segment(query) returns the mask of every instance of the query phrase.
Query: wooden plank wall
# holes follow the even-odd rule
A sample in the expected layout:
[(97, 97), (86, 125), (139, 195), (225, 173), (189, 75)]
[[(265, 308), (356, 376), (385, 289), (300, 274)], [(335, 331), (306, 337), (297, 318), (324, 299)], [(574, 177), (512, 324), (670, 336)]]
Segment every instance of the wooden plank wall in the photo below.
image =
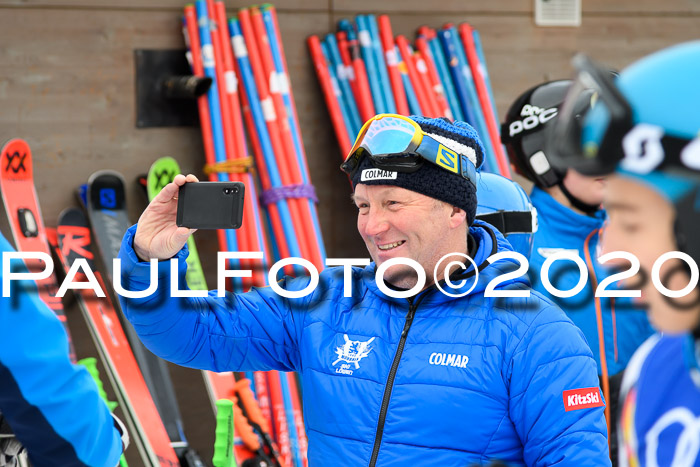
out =
[[(181, 49), (180, 18), (184, 0), (0, 0), (0, 141), (15, 137), (25, 138), (33, 149), (37, 187), (46, 225), (55, 225), (60, 210), (74, 203), (73, 190), (96, 170), (109, 168), (121, 171), (129, 182), (146, 170), (152, 161), (167, 154), (178, 159), (184, 170), (200, 174), (203, 160), (201, 139), (197, 128), (136, 129), (133, 49)], [(367, 255), (355, 228), (355, 210), (350, 204), (346, 178), (337, 168), (341, 158), (304, 41), (308, 35), (333, 32), (336, 20), (362, 13), (390, 13), (394, 32), (412, 38), (417, 28), (424, 24), (439, 28), (444, 22), (470, 22), (481, 34), (500, 115), (521, 91), (541, 81), (570, 76), (569, 60), (577, 50), (584, 52), (618, 69), (646, 54), (666, 46), (699, 37), (700, 25), (700, 2), (696, 0), (620, 0), (584, 0), (583, 23), (579, 28), (535, 28), (532, 0), (437, 0), (282, 0), (276, 3), (312, 177), (320, 199), (319, 213), (328, 253), (331, 257)], [(210, 460), (213, 440), (213, 424), (202, 388), (186, 382), (198, 377), (194, 371), (176, 368), (175, 373), (179, 391), (187, 391), (183, 410), (188, 435), (192, 444)], [(211, 277), (214, 265), (215, 236), (199, 232), (206, 268)], [(135, 185), (129, 190), (131, 219), (136, 220), (144, 203)], [(229, 1), (230, 13), (243, 4)]]

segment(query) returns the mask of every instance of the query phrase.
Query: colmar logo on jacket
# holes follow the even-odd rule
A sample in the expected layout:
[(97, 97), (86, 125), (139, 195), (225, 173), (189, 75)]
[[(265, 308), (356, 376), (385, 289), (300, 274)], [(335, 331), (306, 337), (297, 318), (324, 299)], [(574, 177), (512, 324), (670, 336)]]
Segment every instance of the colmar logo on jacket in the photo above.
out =
[(600, 396), (599, 388), (595, 387), (590, 388), (586, 388), (570, 390), (565, 390), (563, 393), (563, 398), (565, 409), (565, 411), (577, 410), (581, 409), (597, 407), (601, 407), (605, 405)]
[(429, 364), (433, 365), (452, 366), (452, 367), (465, 368), (470, 358), (466, 355), (439, 353), (435, 352), (430, 354), (429, 360)]

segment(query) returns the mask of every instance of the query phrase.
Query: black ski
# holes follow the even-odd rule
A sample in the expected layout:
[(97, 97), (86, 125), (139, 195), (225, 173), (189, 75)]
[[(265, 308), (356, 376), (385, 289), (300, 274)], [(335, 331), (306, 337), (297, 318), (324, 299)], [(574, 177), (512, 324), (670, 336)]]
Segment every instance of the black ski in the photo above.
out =
[[(123, 177), (116, 171), (105, 170), (94, 173), (88, 181), (87, 194), (87, 211), (100, 255), (104, 264), (107, 276), (111, 281), (113, 259), (117, 257), (123, 237), (130, 224), (126, 207), (125, 185)], [(172, 445), (184, 465), (192, 467), (204, 466), (204, 464), (190, 447), (184, 435), (183, 425), (172, 381), (165, 361), (151, 353), (142, 343), (133, 327), (125, 317), (117, 301), (114, 306), (119, 310), (121, 322), (143, 375), (163, 421)]]

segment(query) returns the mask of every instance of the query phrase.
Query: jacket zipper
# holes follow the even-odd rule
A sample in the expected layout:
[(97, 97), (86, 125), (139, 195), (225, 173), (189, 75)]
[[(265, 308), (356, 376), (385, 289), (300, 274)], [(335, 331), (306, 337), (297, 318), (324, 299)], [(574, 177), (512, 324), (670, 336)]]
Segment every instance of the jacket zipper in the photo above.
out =
[(403, 351), (408, 333), (412, 323), (415, 313), (418, 304), (409, 299), (410, 306), (401, 335), (397, 350), (387, 379), (380, 412), (372, 455), (370, 460), (369, 467), (375, 467), (377, 460), (382, 439), (384, 425), (395, 378)]

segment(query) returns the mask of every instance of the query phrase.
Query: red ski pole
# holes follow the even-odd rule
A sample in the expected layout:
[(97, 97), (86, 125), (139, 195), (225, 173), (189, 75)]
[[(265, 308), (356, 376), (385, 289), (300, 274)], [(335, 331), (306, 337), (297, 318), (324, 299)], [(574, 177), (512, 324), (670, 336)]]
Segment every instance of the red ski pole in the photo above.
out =
[[(281, 85), (277, 84), (277, 76), (271, 51), (268, 45), (269, 39), (262, 16), (257, 8), (252, 8), (249, 13), (255, 37), (258, 42), (258, 50), (264, 74), (269, 80), (270, 86), (269, 90), (278, 120), (278, 127), (284, 152), (277, 154), (276, 159), (284, 158), (284, 165), (287, 169), (290, 185), (301, 185), (303, 181), (300, 168), (297, 162), (295, 147), (285, 105), (281, 95)], [(290, 198), (289, 201), (297, 205), (300, 215), (300, 225), (295, 221), (295, 230), (304, 237), (300, 242), (302, 247), (302, 252), (305, 258), (310, 260), (321, 271), (324, 267), (324, 263), (318, 248), (314, 248), (314, 239), (318, 238), (314, 229), (314, 223), (311, 217), (312, 213), (306, 200), (298, 198)]]
[[(222, 65), (224, 70), (226, 89), (226, 96), (230, 110), (230, 115), (234, 146), (230, 148), (227, 155), (230, 160), (244, 160), (247, 156), (247, 150), (244, 133), (241, 110), (241, 105), (238, 90), (239, 81), (237, 77), (226, 16), (225, 5), (223, 1), (216, 1), (215, 9), (222, 52)], [(239, 230), (241, 234), (239, 246), (242, 251), (262, 251), (268, 259), (265, 232), (260, 220), (259, 214), (254, 211), (257, 200), (256, 188), (252, 174), (248, 171), (241, 171), (230, 174), (232, 180), (244, 182), (248, 195), (244, 199), (244, 224)], [(252, 271), (252, 278), (242, 278), (244, 292), (255, 284), (264, 285), (265, 280), (263, 268), (255, 267), (251, 260), (241, 260), (241, 264)]]
[(363, 113), (360, 103), (358, 83), (356, 78), (350, 55), (349, 46), (346, 33), (342, 31), (336, 33), (336, 37), (339, 51), (348, 79), (354, 99), (357, 105), (361, 120), (365, 121)]
[[(191, 4), (185, 6), (184, 10), (187, 33), (192, 61), (193, 73), (197, 76), (205, 76), (201, 51), (195, 6)], [(211, 119), (209, 112), (209, 105), (207, 95), (203, 94), (198, 100), (198, 106), (205, 156), (205, 160), (208, 165), (212, 165), (216, 164), (213, 139)], [(226, 247), (226, 239), (224, 230), (217, 230), (217, 236), (220, 247), (225, 251)], [(209, 176), (210, 181), (216, 181), (216, 175), (212, 172)]]
[[(264, 73), (260, 54), (248, 9), (240, 9), (238, 16), (243, 36), (249, 52), (248, 56), (255, 81), (264, 115), (265, 121), (276, 162), (279, 166), (279, 170), (282, 186), (292, 185), (292, 170), (289, 166), (286, 148), (282, 141), (279, 120)], [(296, 234), (296, 238), (301, 254), (306, 256), (310, 249), (307, 242), (308, 238), (304, 229), (301, 205), (301, 199), (295, 198), (290, 198), (284, 201), (287, 203)], [(286, 238), (294, 240), (291, 232), (287, 232)]]
[(441, 82), (437, 70), (432, 54), (425, 38), (423, 37), (418, 37), (415, 42), (417, 49), (419, 50), (427, 68), (428, 75), (433, 93), (435, 94), (437, 107), (440, 116), (445, 116), (450, 119), (454, 119)]
[(409, 110), (408, 103), (398, 67), (399, 61), (397, 55), (396, 46), (393, 39), (393, 34), (390, 21), (388, 15), (379, 15), (378, 20), (379, 34), (384, 52), (389, 78), (395, 101), (397, 113), (401, 115), (409, 115)]
[[(194, 5), (187, 5), (184, 10), (185, 16), (185, 27), (183, 31), (186, 44), (189, 50), (189, 57), (191, 60), (191, 67), (195, 76), (203, 77), (205, 76), (201, 54), (201, 46), (199, 42), (199, 35), (197, 27), (196, 14)], [(206, 162), (215, 161), (211, 121), (209, 113), (209, 107), (207, 95), (204, 92), (197, 100), (198, 109), (205, 156)]]
[[(237, 140), (231, 96), (232, 90), (235, 86), (232, 78), (232, 60), (227, 64), (225, 58), (226, 51), (232, 56), (227, 25), (225, 19), (225, 6), (224, 10), (224, 22), (220, 21), (219, 9), (224, 5), (216, 6), (214, 0), (207, 0), (207, 7), (210, 18), (210, 23), (214, 26), (211, 32), (219, 94), (227, 160), (235, 159), (237, 154), (246, 154), (240, 153), (241, 145)], [(229, 180), (245, 183), (248, 190), (251, 184), (246, 184), (244, 175), (245, 167), (240, 167), (236, 170), (233, 165), (219, 163), (215, 165), (209, 165), (219, 174), (224, 173)], [(240, 251), (251, 251), (250, 233), (254, 225), (249, 217), (245, 226), (236, 230), (237, 246)], [(242, 290), (247, 290), (251, 285), (251, 278), (242, 278)], [(240, 260), (241, 266), (253, 270), (251, 260)]]
[(348, 45), (350, 52), (353, 68), (357, 82), (358, 92), (358, 106), (363, 122), (367, 121), (374, 116), (376, 112), (372, 98), (366, 67), (362, 58), (357, 37), (353, 35), (352, 37), (348, 36)]
[(335, 95), (328, 70), (328, 66), (322, 52), (320, 41), (317, 36), (310, 36), (307, 40), (307, 44), (309, 48), (316, 72), (318, 78), (323, 92), (326, 103), (341, 151), (343, 159), (348, 154), (352, 146), (351, 141), (344, 124), (339, 104)]
[(412, 55), (413, 55), (407, 40), (403, 35), (396, 36), (396, 43), (406, 66), (409, 77), (412, 84), (421, 109), (422, 114), (427, 117), (431, 117), (433, 116), (431, 107), (420, 79), (418, 71), (416, 70)]
[(459, 27), (459, 31), (472, 73), (480, 103), (484, 114), (489, 134), (494, 150), (500, 174), (506, 177), (511, 178), (510, 166), (500, 138), (498, 123), (494, 115), (489, 93), (484, 80), (484, 77), (479, 68), (480, 62), (474, 43), (472, 27), (466, 23), (462, 23)]
[(420, 52), (414, 51), (413, 55), (414, 65), (418, 73), (419, 78), (427, 100), (429, 104), (430, 110), (434, 117), (442, 116), (435, 92), (428, 74), (428, 68), (425, 60), (423, 56)]

